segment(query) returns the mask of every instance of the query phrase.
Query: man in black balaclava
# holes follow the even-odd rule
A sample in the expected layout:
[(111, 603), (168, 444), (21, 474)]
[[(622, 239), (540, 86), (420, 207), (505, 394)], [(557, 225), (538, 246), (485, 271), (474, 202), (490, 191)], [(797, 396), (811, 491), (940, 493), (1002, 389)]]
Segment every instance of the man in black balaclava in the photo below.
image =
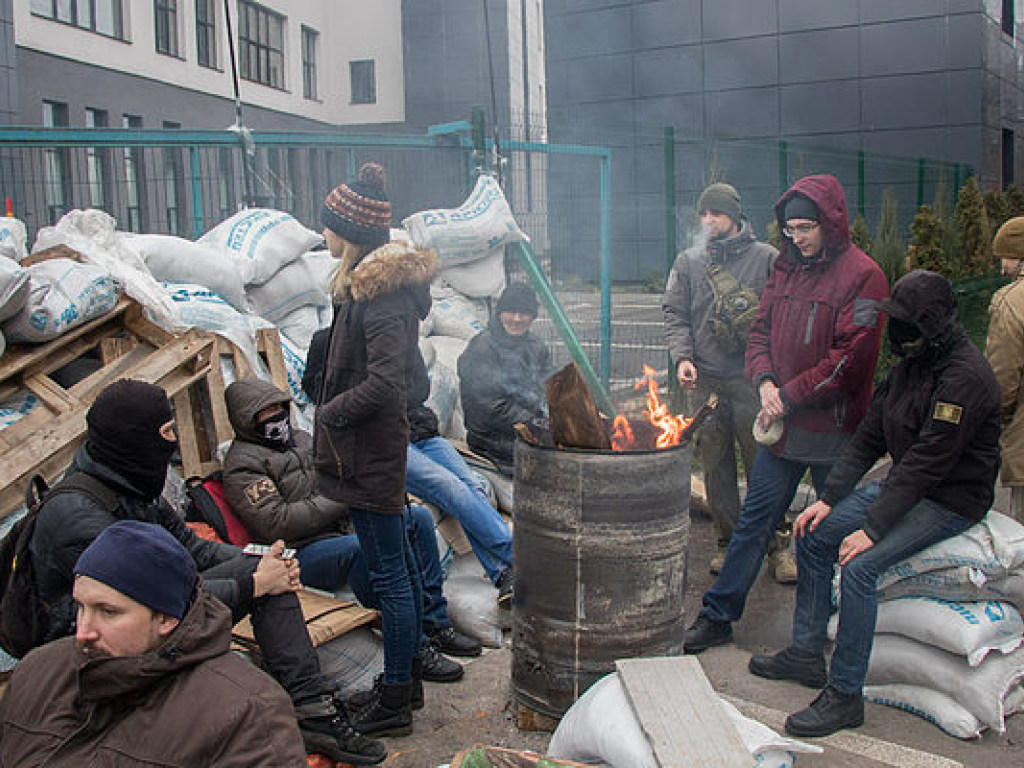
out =
[[(999, 461), (1000, 391), (991, 367), (967, 337), (956, 317), (956, 300), (948, 280), (933, 272), (917, 270), (901, 278), (880, 308), (889, 316), (888, 341), (898, 360), (886, 380), (876, 390), (865, 417), (830, 472), (819, 499), (796, 519), (798, 582), (791, 646), (773, 655), (753, 656), (750, 671), (768, 679), (785, 679), (824, 689), (810, 706), (786, 719), (786, 731), (799, 737), (820, 736), (863, 723), (862, 690), (875, 633), (878, 577), (894, 564), (939, 541), (957, 535), (984, 517), (992, 504)], [(833, 567), (841, 565), (838, 636), (827, 674), (824, 653), (826, 626), (831, 612)], [(856, 488), (865, 473), (887, 452), (893, 459), (887, 478)]]
[(148, 382), (126, 379), (115, 382), (102, 391), (87, 413), (87, 441), (74, 456), (66, 478), (56, 485), (40, 509), (31, 547), (39, 597), (49, 606), (47, 640), (74, 634), (76, 613), (72, 597), (73, 568), (80, 555), (102, 531), (119, 520), (134, 520), (161, 525), (185, 547), (202, 576), (202, 590), (216, 597), (231, 610), (234, 623), (249, 615), (268, 671), (290, 695), (307, 750), (358, 766), (381, 763), (388, 753), (382, 745), (355, 732), (342, 709), (334, 704), (332, 685), (321, 675), (318, 656), (311, 644), (296, 594), (301, 588), (297, 561), (281, 558), (285, 542), (276, 541), (268, 554), (260, 558), (246, 556), (235, 546), (198, 538), (160, 495), (175, 446), (173, 411), (165, 390)]

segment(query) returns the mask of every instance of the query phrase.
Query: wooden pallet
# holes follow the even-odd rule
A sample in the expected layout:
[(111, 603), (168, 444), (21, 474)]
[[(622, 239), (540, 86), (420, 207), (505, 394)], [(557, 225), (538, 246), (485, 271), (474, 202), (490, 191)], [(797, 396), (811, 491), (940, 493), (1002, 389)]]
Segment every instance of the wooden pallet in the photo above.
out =
[[(0, 402), (25, 389), (38, 398), (39, 406), (12, 425), (0, 431), (0, 518), (21, 506), (29, 477), (41, 473), (51, 485), (66, 468), (86, 436), (85, 413), (104, 387), (121, 378), (135, 378), (164, 387), (174, 402), (183, 476), (204, 475), (217, 468), (216, 447), (233, 436), (224, 401), (224, 381), (219, 363), (221, 356), (231, 356), (240, 375), (252, 375), (252, 369), (239, 349), (225, 339), (193, 329), (176, 336), (147, 320), (139, 303), (125, 297), (112, 311), (44, 344), (12, 345), (0, 360)], [(287, 390), (287, 379), (277, 329), (262, 329), (257, 336), (257, 349), (277, 385)], [(99, 357), (100, 368), (66, 389), (52, 378), (54, 372), (86, 355)]]

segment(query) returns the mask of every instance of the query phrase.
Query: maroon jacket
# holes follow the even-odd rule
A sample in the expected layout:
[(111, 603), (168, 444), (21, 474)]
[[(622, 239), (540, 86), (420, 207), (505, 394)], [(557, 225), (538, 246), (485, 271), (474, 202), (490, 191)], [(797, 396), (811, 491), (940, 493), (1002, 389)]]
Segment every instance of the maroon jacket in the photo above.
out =
[(781, 231), (786, 201), (800, 193), (819, 206), (824, 240), (823, 254), (813, 262), (803, 259), (794, 244), (785, 237), (749, 336), (745, 360), (745, 372), (757, 388), (767, 378), (777, 382), (787, 409), (784, 438), (771, 449), (785, 458), (812, 463), (832, 463), (866, 412), (872, 393), (872, 384), (880, 343), (882, 326), (878, 304), (888, 296), (887, 280), (877, 264), (851, 242), (844, 191), (836, 178), (826, 174), (799, 179), (775, 204), (776, 218)]

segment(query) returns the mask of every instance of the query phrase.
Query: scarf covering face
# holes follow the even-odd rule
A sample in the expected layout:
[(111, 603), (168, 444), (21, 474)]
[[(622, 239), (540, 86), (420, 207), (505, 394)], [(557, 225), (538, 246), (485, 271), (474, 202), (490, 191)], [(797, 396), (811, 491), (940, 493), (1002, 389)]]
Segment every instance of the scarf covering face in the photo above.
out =
[(258, 425), (257, 430), (261, 437), (270, 447), (283, 448), (293, 445), (288, 411), (283, 411), (278, 415)]
[(170, 402), (163, 388), (143, 381), (124, 379), (109, 386), (100, 394), (87, 413), (87, 449), (91, 457), (123, 477), (147, 499), (155, 499), (162, 492), (170, 460), (177, 445), (160, 436), (160, 428), (175, 417)]

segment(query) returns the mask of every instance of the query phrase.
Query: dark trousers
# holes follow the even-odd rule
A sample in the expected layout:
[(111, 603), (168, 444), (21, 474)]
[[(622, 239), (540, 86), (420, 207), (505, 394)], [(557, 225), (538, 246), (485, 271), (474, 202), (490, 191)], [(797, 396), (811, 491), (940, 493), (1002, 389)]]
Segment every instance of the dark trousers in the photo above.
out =
[[(235, 604), (226, 606), (231, 610), (234, 623), (248, 615), (267, 670), (288, 693), (294, 702), (331, 692), (331, 687), (321, 673), (318, 656), (310, 640), (297, 595), (290, 592), (278, 595), (270, 595), (248, 600), (240, 600)], [(241, 556), (220, 564), (201, 573), (204, 579), (232, 578), (241, 582), (246, 579), (252, 580), (252, 575), (261, 560), (257, 557)]]

